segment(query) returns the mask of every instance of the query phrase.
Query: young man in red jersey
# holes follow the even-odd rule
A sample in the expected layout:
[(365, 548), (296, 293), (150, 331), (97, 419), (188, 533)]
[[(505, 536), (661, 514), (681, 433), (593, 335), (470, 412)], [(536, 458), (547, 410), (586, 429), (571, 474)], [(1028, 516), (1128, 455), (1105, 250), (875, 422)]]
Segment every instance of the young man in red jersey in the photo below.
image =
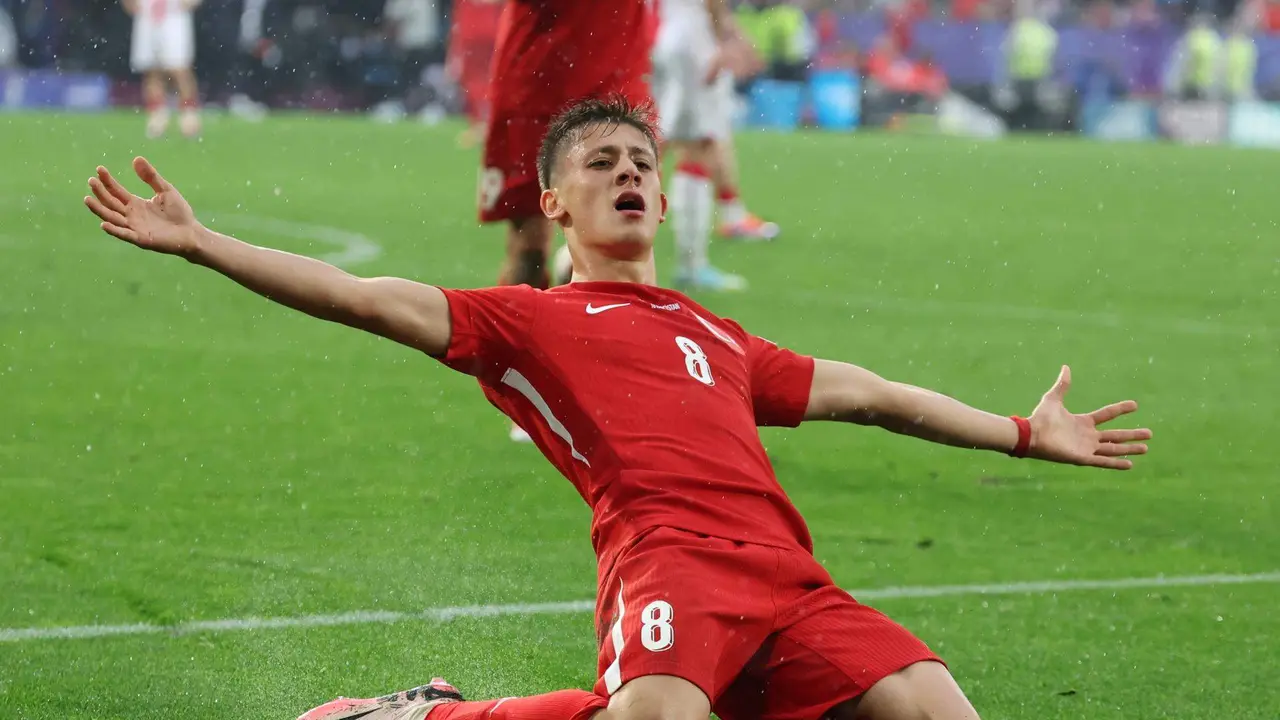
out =
[(477, 379), (490, 402), (529, 430), (541, 451), (576, 487), (593, 511), (592, 541), (598, 556), (599, 679), (593, 691), (566, 690), (539, 696), (468, 702), (442, 680), (380, 698), (335, 700), (303, 714), (302, 720), (703, 720), (714, 710), (722, 719), (976, 719), (976, 713), (938, 657), (908, 631), (840, 589), (815, 559), (806, 525), (777, 482), (758, 435), (758, 425), (795, 426), (806, 420), (834, 420), (877, 426), (940, 443), (1094, 467), (1129, 469), (1128, 455), (1145, 454), (1149, 430), (1100, 430), (1098, 426), (1137, 409), (1129, 400), (1076, 416), (1063, 406), (1070, 376), (1066, 367), (1027, 420), (990, 414), (929, 391), (889, 381), (856, 366), (799, 355), (749, 333), (675, 291), (656, 287), (652, 243), (667, 206), (659, 185), (656, 144), (648, 116), (620, 100), (576, 105), (552, 124), (540, 151), (541, 210), (564, 230), (573, 256), (574, 282), (547, 291), (520, 285), (455, 291), (395, 278), (360, 279), (319, 261), (246, 244), (202, 227), (183, 197), (142, 158), (133, 167), (157, 194), (149, 201), (132, 195), (100, 167), (85, 200), (107, 233), (143, 248), (184, 257), (291, 308), (393, 339)]

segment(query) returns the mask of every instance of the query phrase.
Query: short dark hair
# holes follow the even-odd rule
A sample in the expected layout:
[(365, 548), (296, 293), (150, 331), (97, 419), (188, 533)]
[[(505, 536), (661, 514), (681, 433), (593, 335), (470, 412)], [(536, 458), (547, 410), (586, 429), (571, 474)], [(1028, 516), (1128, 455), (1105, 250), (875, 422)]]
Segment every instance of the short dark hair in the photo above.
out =
[(642, 132), (651, 145), (656, 156), (658, 152), (658, 142), (655, 128), (653, 107), (650, 102), (634, 103), (621, 94), (614, 94), (601, 98), (587, 98), (571, 104), (552, 120), (543, 138), (537, 160), (538, 177), (543, 190), (551, 186), (551, 172), (566, 144), (580, 135), (587, 127), (599, 124), (615, 126), (628, 125)]

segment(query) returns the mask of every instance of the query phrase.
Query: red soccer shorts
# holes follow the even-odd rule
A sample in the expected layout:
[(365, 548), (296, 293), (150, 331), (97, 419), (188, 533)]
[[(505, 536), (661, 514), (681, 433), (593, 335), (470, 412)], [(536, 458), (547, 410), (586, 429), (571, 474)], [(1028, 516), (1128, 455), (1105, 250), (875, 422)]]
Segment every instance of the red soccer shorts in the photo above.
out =
[[(543, 216), (540, 205), (541, 189), (537, 175), (536, 162), (542, 140), (554, 114), (501, 106), (502, 91), (495, 87), (491, 99), (491, 115), (487, 126), (478, 196), (479, 220), (484, 223)], [(637, 80), (622, 87), (600, 89), (600, 93), (621, 92), (634, 99), (648, 99), (649, 92), (646, 80)]]
[(881, 679), (918, 661), (941, 661), (923, 642), (881, 613), (856, 601), (838, 586), (810, 553), (728, 540), (661, 527), (644, 536), (621, 555), (601, 584), (596, 615), (600, 641), (598, 694), (611, 695), (630, 680), (647, 675), (674, 675), (694, 683), (710, 698), (714, 712), (725, 720), (814, 720), (837, 705), (861, 695)]

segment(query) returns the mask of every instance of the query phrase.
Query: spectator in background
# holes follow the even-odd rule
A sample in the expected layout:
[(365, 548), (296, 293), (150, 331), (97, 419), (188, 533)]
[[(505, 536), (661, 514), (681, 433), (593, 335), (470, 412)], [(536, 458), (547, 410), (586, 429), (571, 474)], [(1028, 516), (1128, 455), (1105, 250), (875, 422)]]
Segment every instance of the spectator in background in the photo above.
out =
[(10, 16), (4, 7), (0, 5), (0, 68), (6, 68), (16, 66), (18, 53), (18, 40), (16, 30)]
[(820, 69), (859, 69), (861, 65), (858, 49), (853, 41), (843, 36), (840, 31), (838, 14), (831, 8), (820, 11), (815, 18), (815, 32), (816, 46), (813, 66)]
[(1215, 27), (1213, 18), (1207, 13), (1200, 12), (1193, 16), (1187, 30), (1181, 38), (1170, 55), (1166, 71), (1165, 88), (1167, 95), (1189, 101), (1200, 101), (1217, 99), (1220, 95), (1220, 86), (1223, 50), (1222, 41)]
[(443, 59), (441, 48), (440, 13), (433, 0), (387, 0), (383, 14), (383, 21), (396, 50), (401, 69), (400, 86), (404, 90), (403, 99), (405, 110), (411, 113), (425, 113), (424, 117), (431, 117), (439, 112), (435, 107), (429, 85), (425, 80), (427, 69), (434, 64), (440, 64)]
[(898, 50), (903, 54), (911, 55), (914, 48), (914, 24), (930, 16), (930, 8), (927, 0), (893, 0), (885, 5), (885, 16), (886, 32), (891, 35)]
[(798, 6), (779, 0), (747, 0), (738, 7), (736, 17), (745, 37), (765, 60), (768, 67), (766, 74), (774, 79), (792, 81), (803, 81), (807, 76), (807, 68), (815, 49), (815, 40), (806, 15)]
[(231, 95), (228, 101), (228, 110), (239, 118), (257, 122), (265, 117), (267, 110), (264, 100), (266, 95), (265, 70), (279, 64), (279, 53), (270, 40), (273, 23), (269, 10), (279, 10), (279, 4), (274, 2), (269, 9), (269, 0), (244, 0), (238, 22), (235, 69), (231, 79)]
[(1008, 29), (1003, 43), (1005, 79), (1000, 93), (1008, 98), (1003, 104), (1010, 108), (1010, 125), (1015, 129), (1037, 129), (1043, 126), (1048, 113), (1046, 99), (1058, 44), (1057, 32), (1042, 16), (1041, 11), (1029, 0), (1021, 0), (1015, 6), (1015, 19)]
[(1254, 25), (1254, 15), (1247, 7), (1242, 9), (1232, 23), (1232, 31), (1226, 42), (1225, 53), (1225, 82), (1228, 98), (1232, 101), (1247, 101), (1255, 98), (1255, 78), (1257, 70), (1258, 51), (1251, 33)]
[(1264, 31), (1270, 34), (1280, 34), (1280, 0), (1261, 0), (1260, 16), (1259, 20), (1260, 28)]

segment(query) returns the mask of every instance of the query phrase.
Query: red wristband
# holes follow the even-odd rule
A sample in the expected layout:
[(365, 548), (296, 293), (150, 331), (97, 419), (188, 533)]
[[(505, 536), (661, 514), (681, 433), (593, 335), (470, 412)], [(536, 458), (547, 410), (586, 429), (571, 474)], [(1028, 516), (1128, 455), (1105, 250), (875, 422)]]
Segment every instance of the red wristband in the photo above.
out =
[(1010, 416), (1017, 426), (1018, 430), (1018, 437), (1017, 442), (1013, 450), (1008, 453), (1011, 457), (1020, 458), (1025, 458), (1029, 449), (1031, 441), (1031, 427), (1028, 419), (1018, 416)]

